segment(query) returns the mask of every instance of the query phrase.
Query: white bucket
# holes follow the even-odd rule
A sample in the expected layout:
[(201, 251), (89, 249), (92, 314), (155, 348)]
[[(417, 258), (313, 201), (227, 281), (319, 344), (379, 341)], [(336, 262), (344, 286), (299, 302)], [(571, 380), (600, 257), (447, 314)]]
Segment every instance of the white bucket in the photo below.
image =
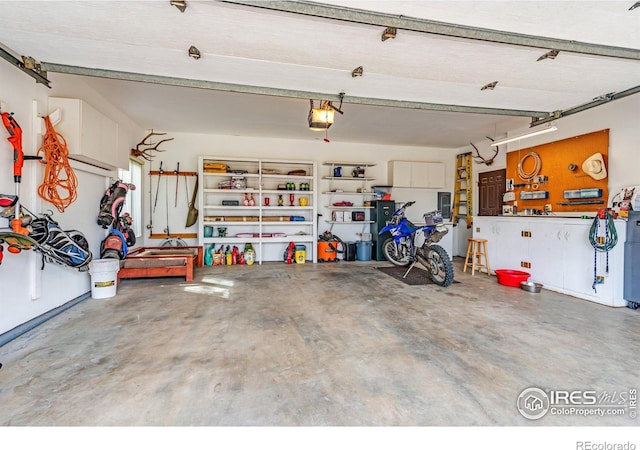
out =
[(91, 288), (92, 298), (97, 299), (109, 298), (116, 295), (117, 283), (117, 275), (120, 265), (120, 261), (116, 259), (98, 259), (90, 262)]

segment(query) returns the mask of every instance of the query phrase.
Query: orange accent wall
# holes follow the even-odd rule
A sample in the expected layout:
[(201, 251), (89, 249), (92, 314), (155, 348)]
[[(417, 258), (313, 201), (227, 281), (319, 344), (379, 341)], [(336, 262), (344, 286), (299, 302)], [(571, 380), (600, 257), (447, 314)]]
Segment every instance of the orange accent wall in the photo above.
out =
[[(608, 180), (610, 175), (608, 163), (609, 129), (595, 132), (507, 153), (507, 166), (506, 170), (507, 178), (512, 178), (516, 185), (526, 183), (529, 187), (519, 187), (514, 189), (519, 212), (525, 208), (530, 208), (543, 210), (545, 204), (552, 204), (552, 212), (592, 212), (605, 207), (608, 199)], [(542, 184), (536, 189), (529, 183), (522, 180), (518, 174), (518, 165), (523, 159), (522, 171), (529, 174), (535, 167), (535, 160), (531, 157), (524, 159), (529, 152), (534, 152), (539, 155), (541, 162), (541, 168), (538, 175), (544, 175), (548, 177), (546, 184)], [(595, 153), (602, 153), (607, 171), (607, 177), (601, 180), (595, 180), (581, 169), (584, 161)], [(564, 199), (564, 190), (576, 190), (589, 188), (598, 188), (602, 190), (602, 196), (598, 198), (575, 200)], [(533, 200), (520, 200), (520, 191), (546, 191), (550, 194), (547, 199)], [(602, 200), (603, 204), (560, 205), (559, 202), (582, 201), (592, 201)], [(578, 167), (573, 171), (569, 170), (570, 164), (574, 164)]]

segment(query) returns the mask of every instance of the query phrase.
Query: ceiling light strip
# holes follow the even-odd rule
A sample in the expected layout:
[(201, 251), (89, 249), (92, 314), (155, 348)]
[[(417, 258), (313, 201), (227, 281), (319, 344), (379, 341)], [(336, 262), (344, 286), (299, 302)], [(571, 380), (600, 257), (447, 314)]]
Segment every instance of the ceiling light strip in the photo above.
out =
[(254, 7), (349, 22), (394, 28), (447, 36), (506, 44), (578, 53), (606, 57), (640, 60), (640, 49), (611, 46), (509, 32), (468, 26), (417, 18), (312, 2), (302, 0), (298, 1), (280, 1), (222, 0), (223, 3)]
[(365, 105), (448, 112), (543, 118), (547, 116), (548, 112), (538, 111), (518, 110), (441, 104), (363, 97), (346, 97), (342, 99), (340, 94), (332, 94), (236, 84), (153, 75), (65, 65), (45, 62), (41, 62), (41, 67), (48, 72), (70, 74), (129, 81), (222, 91), (300, 99), (319, 98), (331, 101), (344, 101), (344, 103)]
[(544, 125), (541, 128), (532, 130), (531, 131), (497, 140), (491, 143), (490, 146), (495, 147), (507, 143), (517, 141), (539, 135), (555, 131), (558, 129), (552, 122), (548, 124)]

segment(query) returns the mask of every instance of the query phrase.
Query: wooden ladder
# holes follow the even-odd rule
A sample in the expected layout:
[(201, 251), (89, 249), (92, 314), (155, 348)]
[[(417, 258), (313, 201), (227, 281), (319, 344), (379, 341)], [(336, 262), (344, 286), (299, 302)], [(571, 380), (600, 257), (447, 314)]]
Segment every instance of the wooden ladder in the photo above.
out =
[(456, 165), (455, 182), (453, 222), (455, 227), (461, 218), (465, 219), (467, 224), (467, 228), (471, 228), (472, 224), (473, 205), (472, 204), (473, 199), (472, 184), (472, 153), (467, 153), (456, 155)]

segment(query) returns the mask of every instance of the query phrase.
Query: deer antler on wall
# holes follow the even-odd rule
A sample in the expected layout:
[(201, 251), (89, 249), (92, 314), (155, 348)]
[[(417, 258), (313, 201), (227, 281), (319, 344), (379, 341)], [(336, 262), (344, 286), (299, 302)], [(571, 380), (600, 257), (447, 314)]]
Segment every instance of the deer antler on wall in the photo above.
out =
[[(499, 152), (499, 149), (496, 145), (493, 156), (489, 159), (486, 159), (480, 155), (478, 148), (472, 143), (469, 144), (475, 149), (476, 156), (473, 156), (474, 159), (480, 159), (479, 163), (483, 163), (488, 166), (492, 165), (495, 159)], [(494, 140), (490, 138), (487, 139), (489, 139), (493, 142)]]
[[(150, 162), (153, 156), (150, 152), (154, 151), (161, 152), (165, 151), (158, 148), (160, 144), (169, 141), (173, 140), (175, 138), (169, 138), (161, 140), (158, 143), (154, 144), (146, 142), (149, 138), (153, 136), (166, 135), (166, 133), (156, 133), (152, 131), (146, 136), (137, 144), (135, 149), (131, 149), (131, 155), (135, 157), (140, 157)], [(149, 148), (141, 149), (142, 146), (147, 146)]]

